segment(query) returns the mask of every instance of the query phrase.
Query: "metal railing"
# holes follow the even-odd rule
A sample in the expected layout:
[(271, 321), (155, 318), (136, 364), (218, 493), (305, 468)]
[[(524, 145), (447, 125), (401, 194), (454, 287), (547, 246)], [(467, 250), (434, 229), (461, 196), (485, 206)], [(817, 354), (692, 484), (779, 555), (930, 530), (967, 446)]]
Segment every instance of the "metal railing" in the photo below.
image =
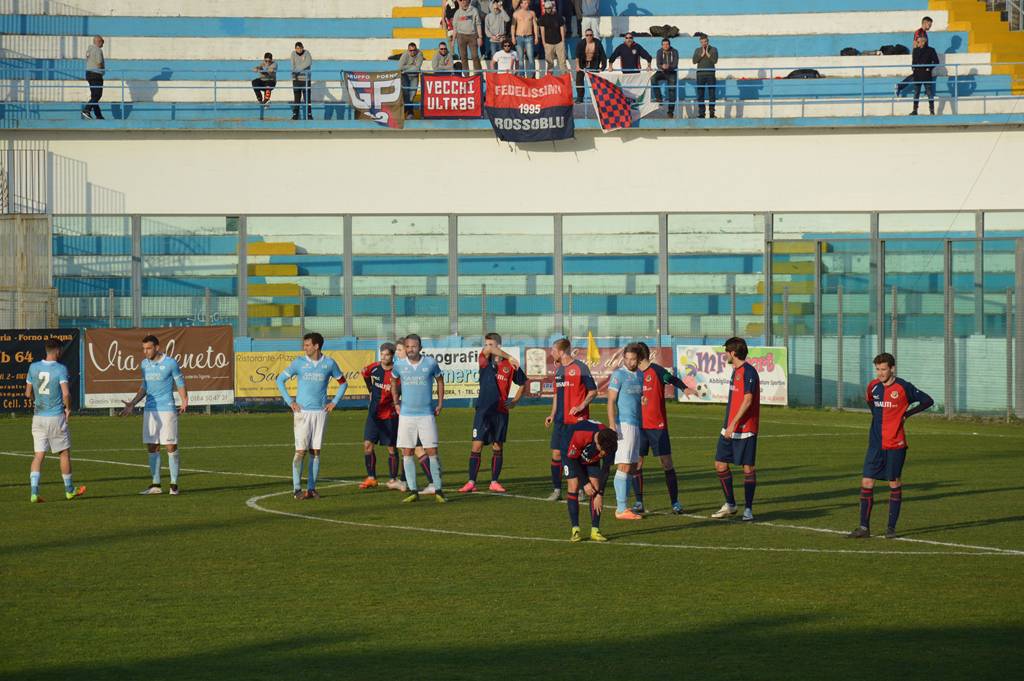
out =
[(1024, 2), (1021, 0), (983, 0), (986, 6), (989, 11), (998, 11), (1005, 15), (1010, 31), (1024, 31)]
[[(1021, 66), (1024, 62), (1002, 62), (990, 64), (940, 64), (935, 67), (934, 79), (916, 82), (911, 76), (889, 88), (877, 87), (881, 78), (891, 79), (913, 67), (906, 64), (863, 64), (816, 66), (796, 63), (786, 66), (720, 68), (714, 89), (715, 105), (725, 118), (796, 118), (820, 115), (867, 116), (896, 115), (899, 102), (920, 86), (926, 96), (929, 85), (933, 87), (940, 114), (961, 114), (961, 103), (972, 102), (969, 113), (1004, 113), (1017, 111), (1015, 90), (1024, 88), (1024, 82), (1011, 82), (989, 90), (978, 79), (992, 76), (985, 72), (1007, 66)], [(356, 114), (345, 93), (343, 73), (314, 73), (309, 87), (311, 104), (293, 102), (294, 89), (288, 80), (277, 81), (269, 105), (258, 103), (253, 85), (238, 71), (181, 70), (153, 76), (152, 70), (108, 69), (101, 107), (122, 121), (149, 111), (169, 120), (222, 120), (255, 111), (258, 120), (280, 120), (309, 106), (316, 110), (316, 119), (344, 121), (354, 120)], [(50, 73), (67, 79), (37, 79), (40, 69), (17, 66), (0, 71), (9, 77), (0, 80), (0, 102), (8, 119), (51, 119), (75, 114), (89, 98), (89, 86), (79, 74)], [(680, 69), (674, 89), (679, 118), (693, 117), (699, 104), (693, 69)], [(595, 118), (588, 83), (582, 86), (583, 103), (576, 106), (574, 116), (583, 120)], [(653, 95), (664, 93), (662, 107), (672, 106), (671, 95), (663, 83), (644, 86)], [(786, 77), (796, 69), (813, 69), (822, 74), (822, 78), (794, 79)], [(418, 84), (406, 108), (419, 110)], [(778, 83), (799, 80), (800, 86), (783, 88)], [(190, 83), (187, 78), (191, 72), (204, 77)], [(842, 108), (840, 115), (828, 109)], [(841, 77), (844, 87), (835, 86)]]

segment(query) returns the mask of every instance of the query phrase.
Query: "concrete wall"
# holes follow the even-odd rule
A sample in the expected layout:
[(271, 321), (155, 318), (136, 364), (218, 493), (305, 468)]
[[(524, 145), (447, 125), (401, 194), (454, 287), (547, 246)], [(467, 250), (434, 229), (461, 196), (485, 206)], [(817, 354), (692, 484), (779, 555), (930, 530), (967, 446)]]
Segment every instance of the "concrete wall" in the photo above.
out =
[(124, 194), (127, 212), (170, 213), (464, 212), (783, 211), (1022, 209), (1020, 172), (1024, 149), (1024, 129), (978, 130), (757, 131), (670, 133), (639, 130), (613, 134), (579, 132), (576, 141), (518, 146), (499, 143), (489, 132), (242, 133), (13, 133), (21, 139), (48, 139), (50, 151), (85, 163), (90, 181)]

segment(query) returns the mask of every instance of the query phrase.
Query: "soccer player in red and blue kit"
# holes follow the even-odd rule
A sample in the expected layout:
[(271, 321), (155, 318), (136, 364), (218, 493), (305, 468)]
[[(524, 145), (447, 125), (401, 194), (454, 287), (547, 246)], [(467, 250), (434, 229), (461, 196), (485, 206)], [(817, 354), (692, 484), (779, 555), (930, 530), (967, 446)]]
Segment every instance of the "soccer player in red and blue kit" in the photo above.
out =
[(667, 369), (650, 360), (650, 347), (639, 341), (637, 345), (642, 352), (640, 367), (642, 384), (641, 413), (642, 424), (639, 442), (639, 453), (640, 457), (633, 480), (636, 503), (632, 510), (638, 514), (643, 514), (645, 510), (643, 498), (643, 462), (649, 451), (659, 457), (664, 473), (673, 514), (683, 514), (683, 508), (678, 499), (678, 483), (671, 452), (671, 446), (667, 425), (665, 390), (666, 385), (672, 385), (688, 394), (692, 394), (693, 390)]
[(514, 408), (523, 394), (521, 389), (512, 400), (508, 399), (512, 384), (523, 386), (527, 378), (516, 359), (501, 349), (501, 335), (492, 332), (485, 335), (485, 342), (479, 356), (479, 390), (473, 427), (471, 451), (469, 459), (469, 480), (458, 492), (467, 493), (476, 492), (476, 479), (479, 471), (483, 446), (488, 443), (492, 447), (490, 492), (503, 493), (507, 491), (499, 482), (503, 459), (503, 447), (507, 434), (510, 409)]
[(904, 423), (910, 417), (931, 407), (934, 403), (931, 397), (911, 384), (895, 376), (895, 357), (889, 353), (881, 353), (873, 359), (876, 377), (867, 387), (866, 396), (872, 415), (868, 447), (863, 468), (860, 499), (860, 526), (847, 536), (851, 538), (870, 538), (870, 520), (873, 504), (873, 489), (876, 480), (888, 481), (890, 489), (888, 522), (885, 537), (894, 539), (902, 501), (902, 487), (901, 476), (907, 450)]
[(603, 542), (608, 541), (600, 532), (601, 515), (604, 489), (618, 445), (617, 433), (596, 421), (584, 420), (567, 427), (568, 437), (563, 467), (568, 489), (567, 504), (571, 527), (571, 542), (578, 542), (582, 540), (579, 524), (579, 491), (582, 486), (590, 500), (591, 522), (590, 541)]
[(715, 466), (725, 497), (725, 504), (710, 517), (717, 519), (735, 515), (737, 511), (730, 464), (742, 465), (744, 472), (745, 509), (742, 517), (743, 521), (753, 521), (752, 505), (756, 486), (756, 444), (759, 420), (760, 388), (759, 377), (755, 368), (747, 362), (748, 348), (744, 338), (732, 337), (725, 342), (724, 349), (729, 362), (733, 368), (724, 423), (718, 443), (715, 458)]
[(376, 456), (374, 445), (378, 444), (388, 449), (389, 475), (388, 489), (406, 491), (405, 482), (398, 480), (400, 468), (395, 446), (397, 434), (398, 415), (394, 407), (391, 389), (393, 363), (396, 347), (393, 343), (386, 342), (380, 346), (380, 360), (364, 367), (362, 375), (370, 395), (367, 418), (364, 428), (364, 459), (367, 475), (366, 479), (359, 485), (360, 490), (377, 487), (376, 472)]
[(551, 414), (545, 420), (545, 427), (552, 427), (551, 446), (551, 477), (553, 491), (546, 500), (555, 501), (561, 500), (561, 478), (563, 470), (563, 459), (567, 451), (570, 433), (568, 427), (589, 419), (589, 406), (597, 394), (597, 387), (588, 367), (585, 363), (572, 357), (571, 341), (563, 337), (552, 345), (552, 356), (557, 366)]

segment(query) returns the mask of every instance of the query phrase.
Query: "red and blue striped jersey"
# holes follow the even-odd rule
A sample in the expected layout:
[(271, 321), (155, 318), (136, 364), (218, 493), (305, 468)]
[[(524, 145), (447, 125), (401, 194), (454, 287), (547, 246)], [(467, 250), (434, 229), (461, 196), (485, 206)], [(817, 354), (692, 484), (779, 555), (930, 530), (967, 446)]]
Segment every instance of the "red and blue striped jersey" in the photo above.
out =
[(370, 397), (368, 410), (370, 415), (383, 420), (397, 417), (391, 389), (393, 378), (391, 369), (386, 369), (377, 361), (363, 368), (362, 375), (368, 389)]
[(477, 411), (485, 411), (496, 408), (497, 413), (509, 413), (506, 404), (512, 383), (521, 386), (526, 383), (527, 378), (522, 368), (514, 368), (510, 361), (503, 358), (497, 361), (480, 353), (479, 358), (479, 395), (476, 405)]
[(723, 432), (735, 418), (742, 406), (744, 395), (749, 394), (753, 395), (752, 403), (739, 422), (734, 432), (734, 439), (743, 439), (757, 434), (759, 422), (760, 388), (759, 376), (755, 368), (749, 362), (745, 362), (740, 366), (734, 369), (730, 381), (725, 421), (723, 427)]
[(570, 415), (570, 410), (583, 403), (588, 392), (597, 389), (596, 384), (587, 365), (579, 360), (575, 359), (568, 365), (558, 365), (555, 376), (555, 422), (572, 425), (581, 421), (589, 419), (589, 407), (583, 410), (576, 416)]
[(584, 420), (572, 426), (572, 434), (570, 438), (567, 453), (569, 458), (576, 459), (580, 458), (585, 449), (591, 448), (588, 458), (593, 460), (596, 455), (596, 446), (594, 440), (598, 432), (605, 429), (605, 425), (597, 421), (589, 420)]
[(642, 428), (647, 429), (663, 430), (667, 428), (665, 392), (665, 386), (671, 384), (680, 389), (685, 389), (684, 383), (667, 369), (655, 363), (651, 363), (642, 373), (642, 396), (641, 400), (642, 416)]
[(904, 426), (905, 419), (932, 406), (934, 402), (930, 396), (903, 379), (897, 377), (887, 386), (876, 378), (867, 387), (866, 396), (872, 415), (872, 420), (869, 436), (869, 444), (876, 449), (891, 450), (907, 448)]

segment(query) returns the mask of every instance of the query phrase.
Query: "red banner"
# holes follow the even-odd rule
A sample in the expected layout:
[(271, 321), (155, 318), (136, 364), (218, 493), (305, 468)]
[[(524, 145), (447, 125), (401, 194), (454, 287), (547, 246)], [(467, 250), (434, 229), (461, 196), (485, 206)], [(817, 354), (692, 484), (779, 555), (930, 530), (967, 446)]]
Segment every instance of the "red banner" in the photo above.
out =
[[(528, 377), (526, 388), (528, 397), (552, 396), (554, 392), (554, 378), (557, 367), (550, 353), (550, 348), (527, 348), (522, 365)], [(623, 348), (599, 348), (600, 360), (596, 363), (588, 363), (586, 359), (586, 347), (573, 348), (573, 357), (587, 364), (597, 385), (600, 397), (606, 396), (611, 374), (623, 364)], [(673, 352), (671, 348), (651, 348), (654, 362), (671, 370), (673, 366)], [(675, 399), (675, 387), (666, 386), (666, 396)]]
[(423, 118), (480, 118), (482, 114), (482, 76), (465, 77), (452, 75), (435, 75), (423, 74), (421, 100)]
[(567, 74), (558, 76), (548, 75), (540, 79), (525, 78), (509, 74), (487, 73), (486, 111), (498, 140), (512, 142), (537, 142), (572, 138), (574, 134), (573, 103), (573, 90), (571, 76)]

